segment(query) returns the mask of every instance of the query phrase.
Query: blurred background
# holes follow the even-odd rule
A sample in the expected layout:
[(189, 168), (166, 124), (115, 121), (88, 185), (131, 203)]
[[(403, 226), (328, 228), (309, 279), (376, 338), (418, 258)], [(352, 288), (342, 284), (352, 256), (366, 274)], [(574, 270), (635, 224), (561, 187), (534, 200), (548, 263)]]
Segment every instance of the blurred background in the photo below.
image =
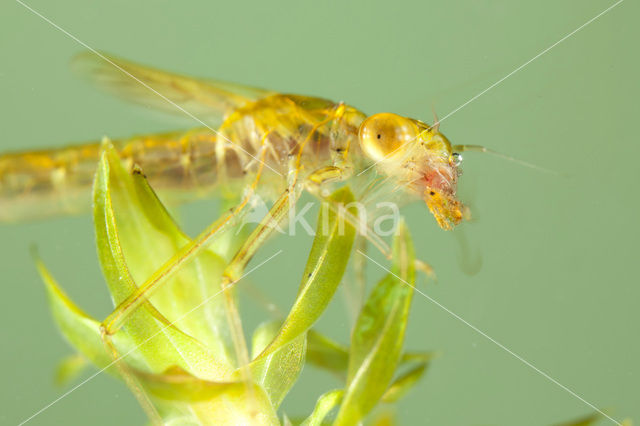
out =
[[(640, 345), (638, 337), (640, 287), (637, 272), (640, 208), (637, 127), (640, 63), (637, 53), (639, 3), (627, 0), (443, 122), (441, 130), (456, 144), (480, 144), (563, 174), (546, 174), (487, 155), (466, 153), (460, 192), (473, 211), (473, 220), (452, 233), (440, 230), (424, 205), (411, 205), (403, 210), (414, 237), (417, 255), (434, 266), (439, 282), (420, 281), (421, 290), (585, 399), (620, 420), (630, 416), (640, 423)], [(61, 1), (27, 0), (28, 5), (93, 48), (168, 70), (344, 101), (369, 113), (390, 111), (432, 122), (432, 108), (442, 117), (614, 3), (608, 0), (515, 2), (506, 0), (351, 2)], [(52, 384), (56, 363), (71, 351), (52, 323), (43, 288), (27, 249), (34, 242), (62, 286), (88, 312), (103, 319), (111, 308), (96, 258), (91, 220), (88, 216), (0, 226), (0, 318), (2, 374), (0, 424), (18, 424), (66, 391)], [(548, 425), (594, 412), (591, 408), (423, 297), (415, 295), (406, 344), (407, 349), (439, 351), (426, 376), (394, 412), (401, 424), (466, 425)], [(1, 150), (36, 149), (89, 140), (176, 129), (186, 125), (105, 96), (79, 80), (69, 70), (69, 59), (84, 48), (17, 2), (9, 1), (0, 4), (0, 110), (2, 118)], [(125, 386), (103, 373), (34, 418), (29, 424), (145, 424), (146, 418)], [(281, 248), (286, 251), (251, 276), (243, 306), (249, 330), (269, 315), (259, 308), (257, 292), (286, 312), (294, 298), (312, 238), (300, 235), (272, 240), (252, 263), (256, 264)], [(292, 417), (309, 414), (317, 396), (339, 383), (328, 375), (308, 367), (282, 407)], [(340, 291), (317, 328), (347, 344), (350, 316)], [(213, 219), (214, 201), (187, 205), (180, 214), (186, 229), (193, 235)], [(370, 271), (371, 282), (383, 274), (374, 264)]]

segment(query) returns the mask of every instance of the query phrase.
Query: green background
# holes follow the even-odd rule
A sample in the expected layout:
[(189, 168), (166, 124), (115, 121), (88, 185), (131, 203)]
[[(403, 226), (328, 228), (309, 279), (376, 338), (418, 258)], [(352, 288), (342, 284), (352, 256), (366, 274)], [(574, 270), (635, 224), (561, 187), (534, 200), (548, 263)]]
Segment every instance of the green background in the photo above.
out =
[[(441, 129), (456, 144), (480, 144), (568, 175), (545, 174), (486, 155), (466, 153), (460, 193), (473, 210), (474, 220), (453, 233), (440, 230), (422, 204), (403, 209), (414, 236), (417, 254), (435, 267), (439, 281), (422, 288), (433, 298), (588, 401), (621, 419), (631, 417), (640, 422), (638, 307), (640, 292), (638, 276), (640, 149), (637, 134), (640, 67), (638, 57), (638, 1), (627, 0), (445, 121)], [(505, 0), (349, 2), (242, 2), (60, 1), (30, 0), (28, 4), (90, 46), (160, 68), (230, 80), (286, 92), (316, 95), (347, 102), (368, 112), (390, 111), (430, 121), (433, 107), (442, 117), (614, 3), (602, 0), (516, 2)], [(36, 242), (46, 263), (74, 299), (89, 312), (103, 319), (110, 307), (96, 259), (89, 216), (0, 226), (1, 424), (17, 424), (55, 399), (65, 391), (52, 385), (56, 362), (71, 351), (52, 325), (42, 286), (28, 254), (28, 245)], [(591, 408), (425, 298), (415, 296), (406, 347), (440, 351), (427, 376), (396, 410), (401, 424), (464, 425), (538, 425), (555, 423), (592, 412)], [(68, 61), (82, 46), (19, 4), (9, 0), (0, 4), (0, 102), (2, 150), (41, 148), (79, 141), (183, 127), (180, 122), (153, 115), (92, 90), (69, 72)], [(144, 424), (144, 416), (124, 386), (103, 373), (33, 419), (29, 424)], [(246, 281), (285, 311), (294, 297), (310, 242), (306, 235), (270, 241), (253, 264), (283, 247), (285, 251)], [(338, 384), (332, 378), (309, 367), (283, 407), (293, 417), (311, 412), (316, 396)], [(341, 292), (318, 327), (346, 343), (349, 320)], [(188, 231), (195, 232), (214, 216), (211, 202), (188, 206), (183, 215)], [(253, 297), (243, 303), (253, 325), (263, 316)], [(382, 271), (371, 268), (372, 278)]]

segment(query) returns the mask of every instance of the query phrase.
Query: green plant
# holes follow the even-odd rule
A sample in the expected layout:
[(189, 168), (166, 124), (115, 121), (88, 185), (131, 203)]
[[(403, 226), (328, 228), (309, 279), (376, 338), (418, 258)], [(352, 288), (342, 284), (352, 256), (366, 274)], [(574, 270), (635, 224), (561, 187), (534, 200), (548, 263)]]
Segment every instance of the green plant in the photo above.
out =
[[(405, 225), (400, 225), (393, 246), (392, 271), (375, 286), (362, 308), (352, 332), (350, 347), (344, 347), (312, 329), (334, 295), (343, 275), (352, 251), (356, 231), (332, 209), (323, 208), (318, 219), (318, 229), (307, 262), (296, 299), (285, 319), (280, 322), (265, 322), (254, 331), (249, 365), (239, 365), (233, 338), (228, 322), (230, 317), (221, 286), (223, 269), (247, 233), (227, 232), (180, 270), (129, 317), (122, 328), (109, 339), (101, 335), (100, 323), (77, 307), (64, 293), (41, 261), (36, 261), (45, 283), (55, 321), (66, 338), (79, 353), (63, 365), (58, 378), (63, 381), (81, 368), (83, 358), (126, 382), (154, 422), (172, 424), (281, 424), (277, 409), (294, 384), (305, 363), (311, 363), (340, 376), (344, 386), (319, 396), (315, 410), (299, 424), (321, 425), (335, 408), (335, 425), (350, 425), (361, 421), (380, 402), (393, 403), (402, 397), (424, 373), (430, 359), (429, 353), (401, 353), (415, 279), (413, 246)], [(94, 219), (100, 263), (115, 306), (122, 301), (166, 260), (191, 241), (179, 228), (155, 195), (141, 171), (125, 171), (113, 147), (106, 143), (94, 184)], [(331, 196), (332, 202), (347, 204), (354, 199), (348, 188), (342, 188)], [(283, 414), (284, 423), (291, 421)]]

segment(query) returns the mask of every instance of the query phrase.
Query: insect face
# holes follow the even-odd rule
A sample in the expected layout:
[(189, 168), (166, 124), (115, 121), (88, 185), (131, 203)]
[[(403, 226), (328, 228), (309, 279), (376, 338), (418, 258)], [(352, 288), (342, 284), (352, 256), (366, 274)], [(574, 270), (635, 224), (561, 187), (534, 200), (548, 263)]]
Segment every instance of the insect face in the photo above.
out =
[(461, 155), (452, 152), (450, 141), (434, 126), (430, 126), (422, 122), (390, 113), (380, 113), (371, 116), (364, 120), (359, 129), (359, 137), (360, 145), (364, 153), (370, 160), (374, 161), (379, 172), (387, 176), (399, 186), (424, 200), (440, 226), (445, 229), (450, 229), (463, 219), (463, 205), (456, 197), (457, 183)]

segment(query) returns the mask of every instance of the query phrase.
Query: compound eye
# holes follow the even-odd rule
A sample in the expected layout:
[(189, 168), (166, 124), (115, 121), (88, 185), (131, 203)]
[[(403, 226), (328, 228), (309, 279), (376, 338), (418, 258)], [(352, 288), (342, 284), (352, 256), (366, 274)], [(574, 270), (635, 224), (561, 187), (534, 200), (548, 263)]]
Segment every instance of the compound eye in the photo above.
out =
[(361, 125), (359, 131), (359, 138), (362, 148), (366, 155), (375, 161), (380, 161), (386, 159), (391, 159), (404, 153), (418, 137), (419, 133), (419, 129), (411, 120), (392, 113), (379, 113), (366, 118)]

